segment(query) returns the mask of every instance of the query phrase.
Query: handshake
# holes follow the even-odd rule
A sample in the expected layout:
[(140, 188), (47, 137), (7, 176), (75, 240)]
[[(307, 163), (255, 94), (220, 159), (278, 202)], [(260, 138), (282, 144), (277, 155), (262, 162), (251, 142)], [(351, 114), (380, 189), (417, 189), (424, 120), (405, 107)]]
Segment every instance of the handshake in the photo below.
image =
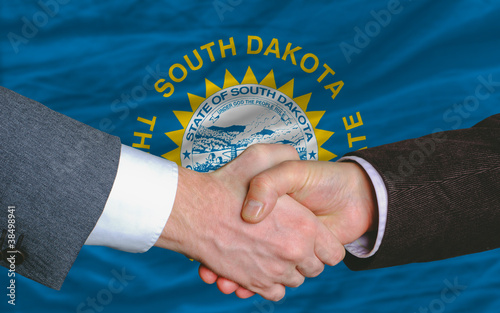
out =
[(199, 273), (204, 282), (211, 284), (215, 282), (223, 293), (236, 292), (237, 297), (246, 298), (257, 293), (269, 300), (277, 301), (285, 296), (285, 287), (297, 287), (303, 283), (305, 278), (318, 276), (324, 270), (324, 264), (333, 266), (342, 261), (345, 255), (344, 245), (354, 241), (370, 230), (376, 229), (377, 219), (376, 197), (370, 179), (359, 165), (349, 162), (327, 162), (301, 161), (295, 149), (287, 145), (274, 145), (259, 144), (250, 147), (237, 158), (222, 168), (212, 173), (200, 173), (180, 168), (177, 193), (171, 215), (163, 231), (155, 245), (181, 253), (201, 263)]

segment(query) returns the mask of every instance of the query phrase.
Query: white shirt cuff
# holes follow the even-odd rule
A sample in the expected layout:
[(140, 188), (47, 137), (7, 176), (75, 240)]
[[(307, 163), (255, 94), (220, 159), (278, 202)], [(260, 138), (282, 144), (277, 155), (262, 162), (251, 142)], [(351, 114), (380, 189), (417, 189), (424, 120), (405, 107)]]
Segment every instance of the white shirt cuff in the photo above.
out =
[(363, 159), (355, 156), (345, 156), (338, 161), (346, 160), (350, 160), (355, 162), (362, 166), (370, 178), (376, 194), (378, 207), (378, 228), (375, 242), (373, 239), (373, 234), (369, 233), (365, 234), (355, 241), (349, 244), (345, 245), (346, 250), (358, 258), (367, 258), (373, 256), (378, 250), (382, 242), (385, 230), (387, 220), (388, 200), (388, 192), (381, 176), (372, 165)]
[(85, 245), (98, 245), (135, 253), (147, 251), (156, 243), (168, 219), (172, 209), (176, 194), (178, 174), (177, 164), (164, 159), (127, 146), (122, 145), (120, 158), (116, 177), (105, 207), (96, 225), (87, 240)]

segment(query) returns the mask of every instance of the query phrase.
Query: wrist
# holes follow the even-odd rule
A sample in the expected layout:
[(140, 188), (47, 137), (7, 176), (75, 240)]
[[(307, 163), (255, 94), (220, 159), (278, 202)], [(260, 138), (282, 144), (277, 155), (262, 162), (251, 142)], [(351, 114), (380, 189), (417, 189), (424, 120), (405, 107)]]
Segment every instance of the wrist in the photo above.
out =
[(363, 232), (361, 235), (371, 231), (376, 231), (378, 227), (378, 210), (376, 192), (369, 175), (362, 166), (357, 163), (353, 162), (348, 162), (352, 166), (352, 170), (354, 174), (357, 193), (357, 197), (359, 197), (361, 205), (365, 218), (363, 220)]
[(170, 250), (175, 251), (193, 258), (197, 258), (196, 252), (199, 250), (194, 246), (198, 243), (195, 239), (197, 227), (196, 223), (197, 219), (196, 215), (198, 210), (201, 210), (200, 206), (204, 203), (202, 198), (204, 194), (199, 186), (206, 186), (211, 184), (209, 175), (200, 173), (179, 167), (178, 181), (178, 185), (173, 207), (169, 218), (159, 238), (155, 244), (155, 246)]

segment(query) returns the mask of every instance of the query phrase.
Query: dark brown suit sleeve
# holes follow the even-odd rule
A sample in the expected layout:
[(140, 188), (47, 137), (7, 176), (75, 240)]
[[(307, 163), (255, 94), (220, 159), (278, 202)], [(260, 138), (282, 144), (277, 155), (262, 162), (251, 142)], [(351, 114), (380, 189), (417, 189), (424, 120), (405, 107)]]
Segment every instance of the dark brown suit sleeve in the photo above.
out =
[(361, 259), (349, 254), (346, 256), (345, 263), (350, 269), (359, 270), (386, 267), (410, 263), (432, 261), (499, 248), (500, 244), (500, 113), (486, 119), (471, 128), (444, 132), (364, 150), (348, 154), (360, 157), (372, 164), (382, 177), (388, 192), (388, 208), (386, 229), (380, 248), (371, 258)]

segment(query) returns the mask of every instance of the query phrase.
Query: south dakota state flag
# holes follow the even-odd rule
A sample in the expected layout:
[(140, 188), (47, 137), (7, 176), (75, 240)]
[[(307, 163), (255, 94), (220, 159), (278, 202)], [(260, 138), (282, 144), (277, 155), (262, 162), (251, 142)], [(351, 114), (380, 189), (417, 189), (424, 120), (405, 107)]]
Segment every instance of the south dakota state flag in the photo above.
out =
[[(469, 127), (485, 117), (499, 112), (500, 84), (500, 2), (460, 0), (452, 1), (409, 0), (271, 1), (228, 0), (198, 1), (117, 1), (25, 0), (4, 2), (1, 7), (0, 84), (87, 124), (120, 137), (123, 143), (176, 162), (182, 166), (200, 171), (212, 171), (230, 161), (250, 145), (261, 142), (277, 142), (293, 145), (303, 160), (335, 161), (345, 153), (443, 130)], [(153, 248), (148, 253), (133, 255), (105, 248), (84, 247), (60, 291), (55, 291), (23, 278), (18, 278), (16, 307), (8, 305), (6, 296), (0, 299), (1, 312), (379, 312), (497, 312), (500, 305), (500, 250), (436, 262), (352, 273), (342, 263), (296, 289), (290, 289), (285, 299), (278, 303), (269, 302), (257, 296), (246, 300), (220, 294), (215, 287), (203, 284), (197, 276), (197, 265), (177, 254)], [(7, 288), (7, 270), (0, 270), (0, 287)]]

